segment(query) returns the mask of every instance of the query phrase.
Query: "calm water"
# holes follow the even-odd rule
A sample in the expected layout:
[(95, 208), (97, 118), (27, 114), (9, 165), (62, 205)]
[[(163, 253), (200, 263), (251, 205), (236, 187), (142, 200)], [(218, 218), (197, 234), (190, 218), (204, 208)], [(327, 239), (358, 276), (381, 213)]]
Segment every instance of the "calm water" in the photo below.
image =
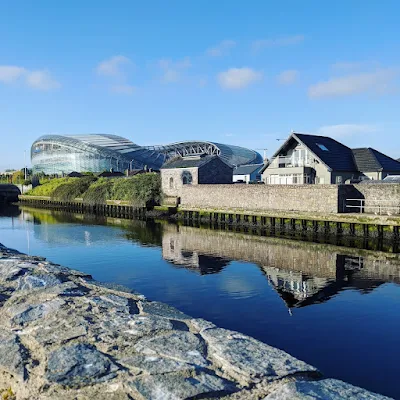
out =
[(400, 388), (398, 384), (400, 351), (400, 256), (354, 249), (273, 238), (248, 236), (225, 231), (219, 231), (172, 225), (69, 215), (53, 212), (13, 208), (0, 214), (0, 243), (26, 253), (44, 256), (55, 262), (90, 273), (97, 280), (121, 284), (144, 294), (150, 299), (166, 302), (193, 316), (207, 319), (223, 327), (243, 332), (269, 344), (280, 348), (317, 367), (327, 376), (338, 378), (395, 398), (400, 398)]

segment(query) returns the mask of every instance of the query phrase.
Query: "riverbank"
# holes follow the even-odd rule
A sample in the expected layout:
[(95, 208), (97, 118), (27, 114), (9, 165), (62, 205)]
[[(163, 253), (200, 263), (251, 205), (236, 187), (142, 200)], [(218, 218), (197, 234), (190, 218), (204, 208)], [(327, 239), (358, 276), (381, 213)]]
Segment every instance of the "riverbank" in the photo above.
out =
[(183, 399), (204, 398), (245, 399), (295, 399), (307, 395), (327, 399), (383, 399), (387, 398), (333, 379), (323, 379), (316, 369), (282, 351), (239, 333), (219, 328), (207, 321), (192, 318), (173, 308), (161, 303), (148, 301), (141, 295), (122, 288), (95, 282), (89, 275), (62, 267), (39, 257), (31, 257), (0, 246), (0, 273), (0, 389), (15, 394), (16, 399)]

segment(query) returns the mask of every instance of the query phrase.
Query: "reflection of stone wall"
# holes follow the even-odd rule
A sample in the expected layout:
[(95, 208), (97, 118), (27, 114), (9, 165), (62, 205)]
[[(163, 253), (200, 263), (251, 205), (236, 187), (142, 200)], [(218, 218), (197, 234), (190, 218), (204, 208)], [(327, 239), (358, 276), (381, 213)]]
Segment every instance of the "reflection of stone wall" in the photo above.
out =
[[(346, 270), (353, 268), (357, 270), (357, 277), (400, 283), (400, 256), (380, 253), (367, 253), (353, 249), (348, 249), (330, 245), (300, 242), (282, 239), (241, 235), (232, 232), (218, 231), (181, 226), (167, 225), (164, 228), (163, 241), (163, 254), (169, 252), (168, 247), (172, 239), (176, 250), (175, 257), (179, 257), (180, 252), (194, 252), (198, 254), (206, 254), (224, 258), (251, 262), (267, 268), (277, 268), (281, 270), (300, 272), (304, 275), (321, 278), (336, 279), (338, 262), (347, 262)], [(338, 257), (341, 255), (347, 255), (350, 257)]]

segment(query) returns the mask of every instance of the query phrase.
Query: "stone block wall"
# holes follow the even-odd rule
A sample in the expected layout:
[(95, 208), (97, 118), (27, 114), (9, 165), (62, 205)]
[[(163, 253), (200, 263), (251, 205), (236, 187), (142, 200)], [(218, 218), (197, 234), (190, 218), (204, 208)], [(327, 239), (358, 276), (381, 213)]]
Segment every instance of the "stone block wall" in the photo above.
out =
[(198, 185), (198, 170), (197, 166), (192, 168), (183, 168), (165, 169), (161, 169), (161, 173), (162, 189), (163, 193), (168, 197), (177, 197), (181, 191), (183, 187), (182, 176), (182, 171), (189, 171), (192, 175), (192, 185)]
[[(353, 185), (354, 189), (359, 196), (353, 198), (361, 198), (365, 199), (365, 213), (400, 214), (400, 184), (360, 184), (356, 185)], [(379, 209), (379, 205), (381, 205), (381, 209)], [(356, 212), (355, 208), (352, 212)], [(389, 207), (391, 208), (384, 208)]]
[(339, 186), (334, 185), (236, 185), (209, 185), (187, 186), (183, 187), (178, 195), (181, 199), (181, 206), (189, 208), (212, 209), (244, 210), (253, 211), (267, 211), (271, 210), (330, 213), (342, 212), (339, 199)]

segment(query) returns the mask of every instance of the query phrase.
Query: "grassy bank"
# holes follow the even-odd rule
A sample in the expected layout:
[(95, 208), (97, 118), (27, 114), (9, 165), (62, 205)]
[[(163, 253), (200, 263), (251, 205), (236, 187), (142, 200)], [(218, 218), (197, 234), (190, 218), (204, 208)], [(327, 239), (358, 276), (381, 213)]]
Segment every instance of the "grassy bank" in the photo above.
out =
[(46, 196), (58, 201), (71, 201), (77, 198), (82, 198), (84, 203), (89, 204), (105, 204), (107, 200), (119, 200), (126, 201), (135, 206), (142, 207), (151, 204), (160, 204), (161, 200), (161, 182), (159, 174), (153, 173), (147, 173), (125, 178), (99, 178), (91, 176), (87, 176), (79, 178), (58, 178), (42, 184), (26, 193), (26, 195), (35, 196)]

